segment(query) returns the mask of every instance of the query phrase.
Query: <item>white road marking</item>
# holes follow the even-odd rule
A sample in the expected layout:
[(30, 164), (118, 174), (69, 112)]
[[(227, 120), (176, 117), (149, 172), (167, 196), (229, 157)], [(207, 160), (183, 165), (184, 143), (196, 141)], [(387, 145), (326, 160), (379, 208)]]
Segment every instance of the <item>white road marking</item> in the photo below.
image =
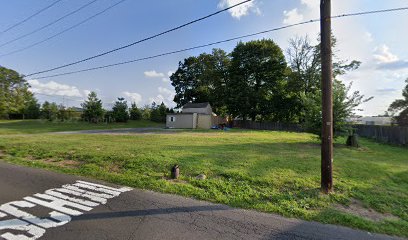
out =
[(25, 201), (15, 201), (13, 202), (7, 203), (0, 206), (0, 209), (4, 212), (8, 214), (34, 224), (38, 226), (46, 228), (59, 226), (67, 223), (71, 220), (70, 216), (63, 214), (54, 211), (50, 213), (51, 217), (58, 221), (58, 222), (53, 221), (47, 218), (43, 219), (38, 218), (33, 215), (23, 211), (18, 208), (31, 208), (36, 206), (35, 204)]
[(86, 206), (95, 207), (99, 205), (98, 203), (90, 201), (77, 198), (71, 197), (68, 196), (54, 191), (54, 189), (49, 190), (45, 191), (45, 194), (69, 201), (81, 204)]
[[(125, 187), (119, 188), (115, 188), (99, 184), (82, 181), (76, 181), (76, 183), (64, 185), (60, 188), (47, 189), (44, 194), (38, 193), (31, 196), (24, 197), (22, 201), (14, 201), (0, 205), (0, 234), (3, 232), (0, 239), (11, 240), (34, 240), (39, 238), (45, 234), (46, 229), (60, 226), (72, 221), (71, 216), (78, 216), (83, 214), (83, 211), (89, 211), (101, 204), (106, 204), (107, 200), (118, 196), (122, 193), (133, 189)], [(49, 218), (40, 218), (22, 210), (39, 206), (50, 209)], [(5, 230), (13, 230), (10, 232), (4, 232)], [(5, 220), (1, 220), (4, 218), (9, 218)], [(17, 235), (16, 232), (22, 232)]]
[(87, 192), (75, 187), (69, 188), (69, 186), (63, 186), (63, 188), (54, 189), (57, 191), (70, 194), (75, 196), (84, 197), (89, 199), (95, 202), (98, 202), (102, 204), (106, 204), (107, 200), (107, 198), (111, 198), (113, 196), (106, 197), (104, 198), (105, 195), (98, 195), (92, 194), (89, 192)]

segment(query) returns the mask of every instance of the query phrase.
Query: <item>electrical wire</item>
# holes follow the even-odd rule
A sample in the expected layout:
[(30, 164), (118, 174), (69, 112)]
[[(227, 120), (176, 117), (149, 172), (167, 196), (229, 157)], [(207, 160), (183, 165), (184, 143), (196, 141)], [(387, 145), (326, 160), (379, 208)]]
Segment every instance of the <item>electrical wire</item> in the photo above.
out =
[(36, 16), (48, 9), (50, 8), (62, 0), (58, 0), (56, 1), (55, 1), (51, 4), (47, 6), (46, 7), (41, 9), (28, 17), (24, 19), (19, 22), (18, 22), (2, 31), (0, 34), (6, 33), (7, 32), (24, 23)]
[[(147, 60), (178, 53), (206, 47), (223, 43), (229, 42), (240, 39), (259, 35), (272, 32), (277, 31), (284, 29), (320, 21), (320, 19), (314, 19), (310, 20), (292, 24), (283, 26), (267, 30), (245, 35), (240, 36), (206, 44), (174, 51), (172, 51), (155, 55), (136, 59), (126, 61), (112, 64), (106, 65), (90, 68), (62, 73), (40, 77), (36, 77), (35, 79), (42, 79), (61, 76), (69, 75), (84, 72), (107, 68), (127, 64)], [(389, 9), (373, 11), (362, 12), (338, 15), (330, 17), (333, 19), (370, 14), (389, 12), (396, 11), (408, 10), (408, 6), (403, 8)]]
[(251, 0), (246, 0), (244, 1), (239, 3), (223, 9), (203, 17), (194, 20), (178, 26), (159, 33), (131, 43), (111, 50), (77, 61), (71, 63), (56, 67), (50, 69), (37, 72), (28, 74), (27, 76), (37, 75), (39, 74), (48, 72), (63, 68), (81, 63), (96, 58), (115, 52), (135, 45), (144, 42), (158, 37), (177, 30), (183, 28), (187, 26), (206, 19), (221, 13), (231, 9), (248, 2), (253, 1)]
[(26, 50), (43, 43), (48, 41), (79, 26), (102, 14), (104, 13), (127, 0), (122, 0), (118, 2), (93, 15), (74, 25), (70, 27), (51, 36), (39, 41), (25, 47), (21, 48), (17, 50), (12, 51), (8, 53), (0, 55), (0, 57), (3, 57), (11, 55)]
[(93, 0), (71, 12), (51, 22), (32, 31), (28, 33), (22, 35), (14, 39), (8, 41), (4, 43), (0, 44), (0, 47), (2, 47), (19, 40), (38, 32), (48, 27), (53, 25), (62, 20), (76, 13), (94, 3), (99, 0)]

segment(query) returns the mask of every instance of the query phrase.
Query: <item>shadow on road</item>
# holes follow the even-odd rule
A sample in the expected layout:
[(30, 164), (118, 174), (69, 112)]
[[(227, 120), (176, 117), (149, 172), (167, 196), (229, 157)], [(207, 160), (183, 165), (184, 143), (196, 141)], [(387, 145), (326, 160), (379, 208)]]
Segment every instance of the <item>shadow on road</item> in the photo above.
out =
[(226, 206), (220, 205), (213, 205), (211, 206), (202, 206), (182, 207), (166, 208), (152, 209), (138, 210), (128, 211), (112, 212), (94, 213), (86, 214), (73, 218), (72, 221), (88, 220), (99, 219), (116, 218), (129, 217), (133, 217), (146, 216), (166, 214), (181, 213), (198, 212), (213, 211), (228, 210), (232, 210)]

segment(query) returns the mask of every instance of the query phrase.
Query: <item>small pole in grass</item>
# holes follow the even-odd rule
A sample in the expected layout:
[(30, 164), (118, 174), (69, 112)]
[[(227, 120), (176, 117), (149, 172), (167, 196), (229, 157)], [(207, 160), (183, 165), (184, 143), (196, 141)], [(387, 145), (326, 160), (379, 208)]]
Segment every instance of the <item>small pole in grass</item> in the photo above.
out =
[(174, 179), (178, 179), (179, 175), (179, 166), (176, 164), (172, 167), (171, 172), (171, 178)]

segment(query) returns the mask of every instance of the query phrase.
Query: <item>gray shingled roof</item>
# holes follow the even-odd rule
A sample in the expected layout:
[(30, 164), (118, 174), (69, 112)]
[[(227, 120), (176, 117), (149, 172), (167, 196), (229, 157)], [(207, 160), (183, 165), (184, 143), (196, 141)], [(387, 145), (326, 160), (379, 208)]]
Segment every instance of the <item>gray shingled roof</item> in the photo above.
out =
[(205, 102), (203, 103), (188, 103), (183, 106), (183, 108), (206, 108), (209, 104), (209, 102)]

